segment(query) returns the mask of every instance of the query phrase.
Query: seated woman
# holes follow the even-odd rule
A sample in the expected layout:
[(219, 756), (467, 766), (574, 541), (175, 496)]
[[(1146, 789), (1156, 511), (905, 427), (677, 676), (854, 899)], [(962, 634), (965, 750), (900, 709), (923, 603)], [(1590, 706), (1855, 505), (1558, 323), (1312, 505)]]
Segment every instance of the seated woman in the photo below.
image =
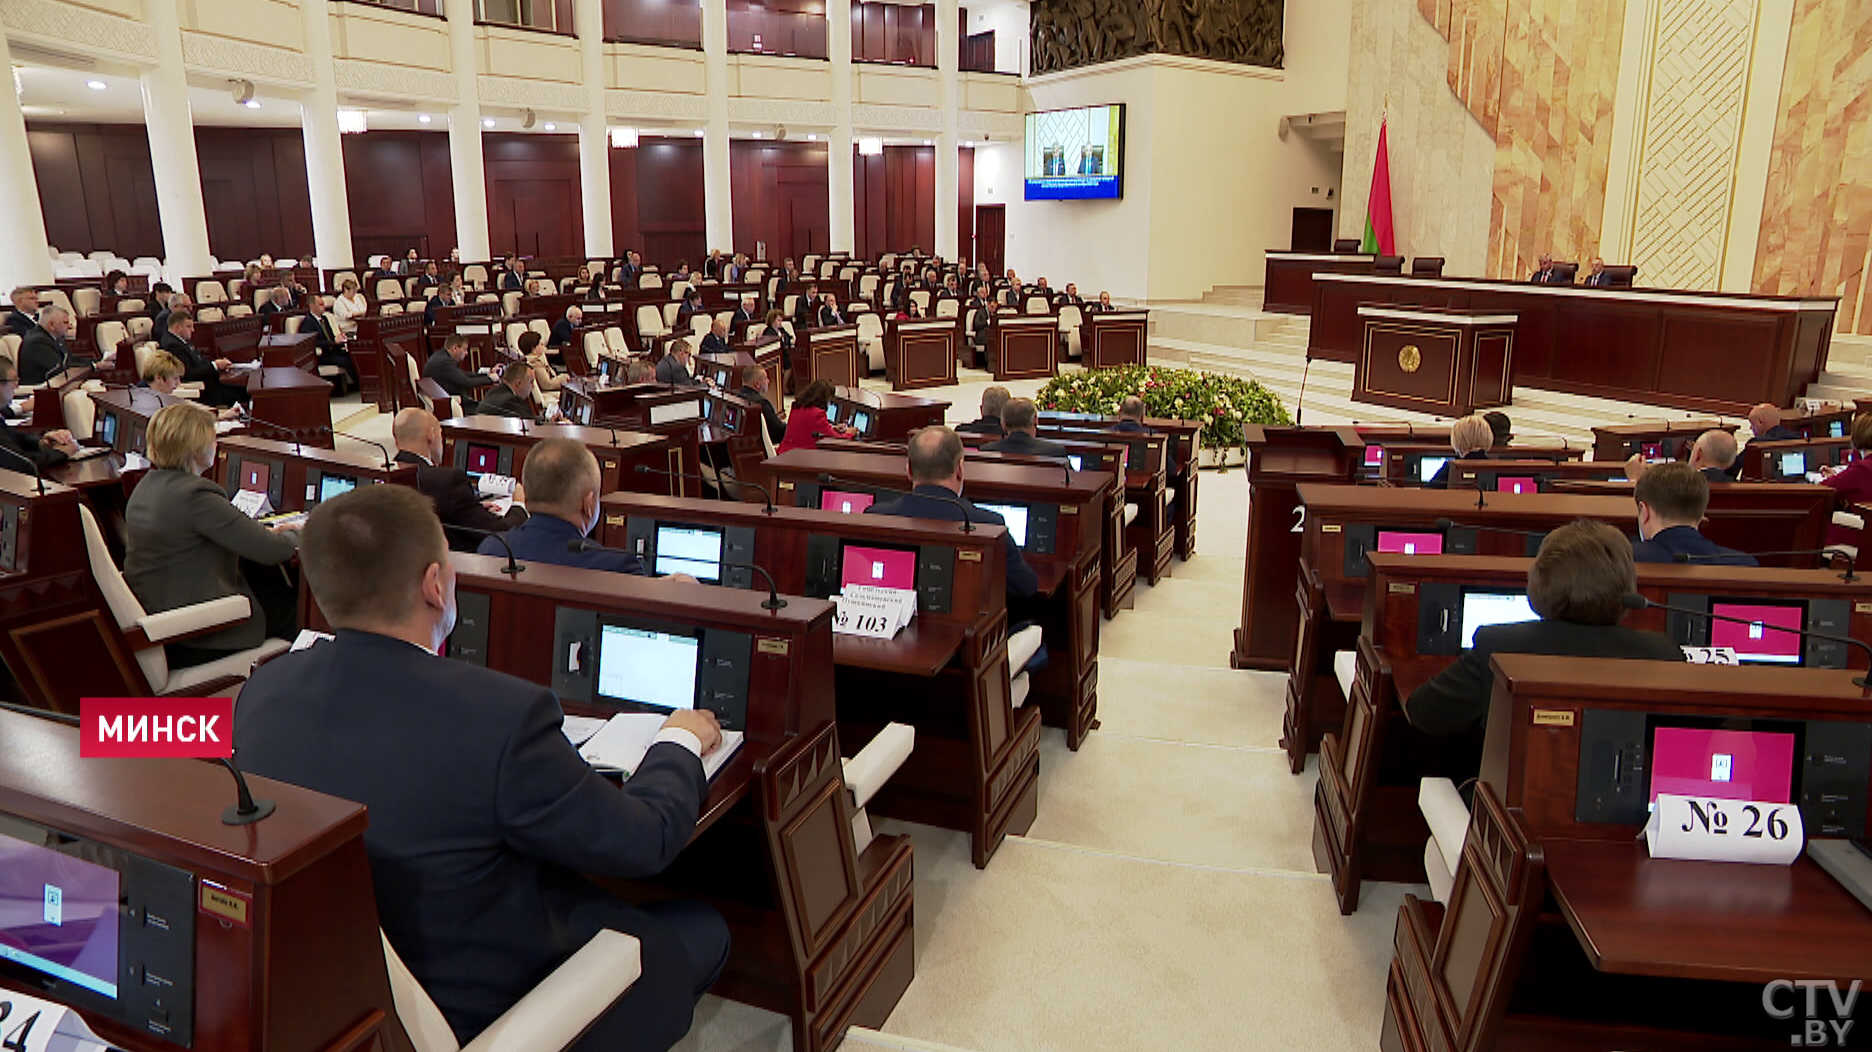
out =
[[(186, 368), (179, 358), (165, 351), (156, 351), (148, 357), (141, 375), (141, 382), (138, 386), (166, 395), (174, 395), (181, 385)], [(218, 411), (217, 418), (224, 421), (237, 419), (242, 415), (239, 407), (229, 407)]]
[(104, 293), (109, 296), (124, 297), (129, 295), (128, 284), (128, 277), (122, 270), (113, 270), (106, 274), (104, 284)]
[(235, 508), (219, 485), (203, 476), (214, 464), (216, 446), (213, 415), (200, 406), (179, 404), (160, 409), (150, 421), (146, 442), (153, 469), (139, 482), (125, 508), (127, 531), (124, 578), (147, 612), (155, 613), (234, 595), (246, 595), (253, 607), (245, 622), (167, 646), (168, 663), (178, 668), (207, 663), (260, 645), (266, 637), (291, 639), (296, 629), (296, 589), (277, 567), (292, 559), (298, 546), (298, 530), (264, 527)]
[[(540, 333), (528, 329), (517, 338), (517, 349), (528, 365), (532, 367), (536, 386), (543, 391), (558, 391), (565, 382), (565, 375), (556, 371), (548, 359)], [(568, 347), (567, 353), (583, 353), (582, 349), (575, 350)]]
[(834, 386), (826, 380), (815, 380), (795, 397), (787, 419), (786, 432), (775, 452), (784, 453), (791, 449), (815, 449), (819, 436), (855, 437), (856, 431), (830, 423), (825, 411), (834, 393)]
[[(1459, 460), (1486, 460), (1495, 440), (1494, 431), (1487, 419), (1478, 414), (1472, 414), (1456, 421), (1451, 430), (1451, 446)], [(1426, 489), (1449, 489), (1452, 461), (1446, 460), (1432, 479), (1423, 484)]]
[[(1838, 505), (1845, 509), (1854, 504), (1872, 503), (1872, 413), (1861, 413), (1853, 420), (1850, 432), (1852, 447), (1858, 458), (1851, 463), (1829, 470), (1820, 483), (1836, 490)], [(1860, 533), (1847, 527), (1830, 525), (1826, 541), (1828, 545), (1842, 544), (1861, 545)]]
[(783, 370), (791, 372), (791, 355), (794, 339), (792, 332), (782, 324), (785, 319), (783, 312), (776, 308), (767, 311), (764, 320), (767, 334), (777, 335), (781, 340), (780, 351)]
[(340, 293), (333, 302), (332, 311), (338, 329), (348, 338), (354, 338), (357, 334), (357, 317), (369, 313), (370, 305), (360, 289), (359, 284), (355, 279), (347, 278), (341, 284)]

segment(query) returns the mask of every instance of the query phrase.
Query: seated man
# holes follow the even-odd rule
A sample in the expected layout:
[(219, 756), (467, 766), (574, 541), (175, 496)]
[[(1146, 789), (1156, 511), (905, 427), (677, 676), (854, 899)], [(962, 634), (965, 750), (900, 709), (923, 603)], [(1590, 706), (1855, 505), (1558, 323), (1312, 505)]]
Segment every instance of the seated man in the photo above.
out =
[(1590, 287), (1610, 287), (1612, 283), (1611, 276), (1606, 270), (1604, 261), (1602, 257), (1595, 256), (1589, 262), (1589, 274), (1584, 284)]
[[(957, 433), (941, 425), (922, 428), (910, 437), (907, 453), (909, 477), (914, 487), (910, 494), (893, 501), (873, 504), (866, 513), (1006, 526), (1000, 514), (980, 509), (962, 499), (964, 448)], [(1036, 594), (1039, 579), (1009, 534), (1003, 536), (1008, 597), (1021, 599)]]
[(267, 301), (259, 307), (258, 314), (263, 316), (291, 312), (295, 307), (292, 291), (284, 285), (277, 285), (272, 288)]
[(264, 664), (244, 687), (232, 735), (246, 770), (366, 805), (371, 819), (364, 838), (379, 922), (386, 937), (462, 1042), (470, 1041), (562, 962), (605, 928), (627, 933), (641, 942), (642, 975), (583, 1035), (576, 1049), (666, 1049), (688, 1030), (696, 1003), (721, 971), (730, 945), (728, 927), (712, 908), (684, 900), (634, 906), (588, 882), (588, 876), (628, 879), (651, 876), (671, 865), (691, 837), (708, 789), (701, 758), (720, 746), (719, 725), (706, 710), (672, 713), (637, 769), (620, 788), (591, 769), (561, 733), (562, 709), (550, 690), (504, 674), (436, 655), (456, 624), (456, 580), (440, 524), (424, 497), (402, 486), (366, 486), (317, 506), (307, 521), (300, 552), (306, 583), (338, 637)]
[(969, 343), (983, 358), (983, 364), (991, 368), (993, 364), (986, 360), (990, 331), (996, 308), (990, 297), (989, 287), (985, 284), (977, 287), (976, 298), (969, 304), (968, 337)]
[[(527, 495), (529, 518), (504, 536), (516, 559), (646, 576), (647, 572), (638, 556), (612, 550), (572, 551), (570, 545), (585, 540), (600, 518), (599, 493), (602, 478), (596, 457), (582, 444), (571, 439), (555, 438), (542, 441), (529, 450), (523, 466), (521, 484)], [(484, 538), (477, 550), (482, 555), (503, 556), (508, 552), (496, 538)]]
[(1442, 737), (1474, 732), (1486, 721), (1494, 679), (1489, 662), (1496, 652), (1671, 661), (1684, 661), (1682, 649), (1663, 633), (1634, 630), (1618, 625), (1625, 612), (1621, 597), (1636, 590), (1636, 573), (1629, 540), (1614, 527), (1596, 521), (1578, 520), (1555, 529), (1546, 536), (1528, 571), (1528, 599), (1540, 620), (1479, 628), (1473, 645), (1453, 664), (1411, 693), (1404, 706), (1410, 724), (1430, 735)]
[(736, 311), (732, 320), (736, 323), (752, 323), (757, 320), (757, 305), (755, 296), (750, 295), (741, 297)]
[(1075, 283), (1069, 282), (1058, 299), (1061, 306), (1069, 306), (1084, 307), (1084, 301), (1077, 291)]
[(1058, 442), (1037, 438), (1037, 408), (1032, 400), (1023, 398), (1009, 400), (1002, 411), (1001, 417), (1006, 433), (1002, 439), (982, 446), (985, 451), (1024, 456), (1056, 458), (1065, 461), (1068, 455), (1066, 448)]
[(37, 323), (24, 336), (18, 350), (18, 365), (22, 382), (28, 386), (42, 385), (52, 376), (65, 370), (68, 365), (89, 365), (92, 360), (73, 356), (67, 345), (75, 326), (70, 312), (59, 306), (50, 304), (39, 308)]
[(535, 379), (531, 365), (527, 361), (508, 362), (504, 368), (497, 383), (491, 387), (478, 403), (477, 412), (481, 414), (509, 417), (544, 423), (544, 419), (534, 412), (532, 397)]
[(1113, 431), (1127, 433), (1148, 434), (1153, 432), (1144, 422), (1146, 410), (1142, 398), (1127, 395), (1122, 401), (1118, 413), (1119, 420), (1111, 426)]
[(718, 317), (711, 323), (710, 330), (702, 339), (700, 349), (703, 354), (723, 355), (731, 353), (728, 341), (729, 326), (727, 322)]
[[(7, 421), (6, 415), (0, 415), (0, 456), (0, 470), (31, 473), (32, 469), (26, 466), (27, 461), (35, 468), (44, 469), (63, 462), (80, 448), (68, 430), (54, 430), (38, 435), (14, 429)], [(12, 362), (0, 356), (0, 408), (6, 408), (8, 416), (18, 385), (18, 374)]]
[(3, 328), (0, 333), (16, 335), (23, 338), (36, 324), (35, 318), (39, 307), (36, 290), (22, 285), (11, 292), (12, 309), (5, 316)]
[(1105, 313), (1117, 310), (1112, 302), (1110, 293), (1106, 291), (1101, 291), (1096, 302), (1085, 307), (1086, 313)]
[(424, 326), (432, 326), (436, 324), (437, 312), (443, 308), (462, 305), (451, 283), (435, 287), (434, 294), (427, 301), (424, 312)]
[(571, 344), (574, 330), (583, 323), (583, 310), (576, 306), (568, 306), (563, 317), (552, 327), (547, 343), (548, 347), (566, 347)]
[(836, 297), (832, 292), (822, 294), (820, 307), (817, 318), (817, 326), (826, 327), (845, 324), (847, 320), (837, 305)]
[(959, 426), (956, 431), (984, 434), (1000, 437), (1007, 433), (1001, 421), (1001, 415), (1011, 396), (1007, 388), (1000, 385), (991, 385), (983, 391), (981, 402), (981, 418)]
[(1780, 409), (1771, 403), (1762, 403), (1753, 407), (1749, 412), (1748, 417), (1754, 441), (1764, 442), (1801, 439), (1800, 434), (1782, 425), (1782, 415)]
[(697, 386), (703, 384), (692, 373), (693, 353), (688, 341), (679, 339), (669, 344), (662, 359), (655, 365), (655, 378), (657, 382), (675, 386)]
[(1701, 434), (1693, 445), (1688, 462), (1690, 466), (1700, 471), (1709, 482), (1726, 483), (1736, 481), (1740, 468), (1738, 440), (1732, 432), (1719, 429), (1712, 429)]
[(333, 315), (327, 313), (324, 296), (314, 294), (307, 297), (305, 304), (309, 314), (301, 325), (300, 331), (310, 333), (315, 337), (318, 364), (322, 366), (336, 366), (345, 372), (355, 388), (360, 383), (356, 365), (347, 349), (348, 337), (335, 323)]
[(436, 382), (449, 395), (462, 398), (465, 414), (478, 412), (478, 406), (474, 399), (480, 390), (495, 382), (493, 378), (479, 373), (469, 373), (461, 367), (470, 353), (467, 338), (459, 334), (451, 334), (445, 339), (443, 348), (433, 353), (425, 363), (423, 376)]
[(768, 436), (776, 445), (783, 439), (786, 424), (767, 395), (770, 385), (767, 372), (759, 366), (747, 366), (742, 370), (740, 388), (736, 394), (761, 410)]
[(183, 308), (168, 312), (168, 330), (163, 332), (158, 344), (159, 349), (172, 355), (183, 363), (185, 370), (181, 379), (186, 383), (199, 383), (203, 385), (201, 400), (204, 404), (218, 408), (230, 407), (248, 400), (247, 388), (222, 381), (221, 372), (230, 367), (231, 362), (225, 358), (209, 360), (192, 343), (194, 316), (190, 310)]
[[(392, 425), (392, 437), (397, 450), (395, 462), (416, 465), (416, 490), (432, 501), (437, 515), (445, 527), (464, 527), (472, 531), (499, 532), (513, 528), (526, 520), (524, 485), (516, 484), (513, 504), (503, 516), (477, 497), (475, 485), (464, 470), (443, 463), (443, 431), (436, 416), (421, 408), (407, 408), (397, 412)], [(472, 552), (481, 541), (481, 536), (448, 530), (451, 548)]]
[(1633, 559), (1642, 563), (1670, 563), (1681, 553), (1697, 565), (1759, 566), (1755, 557), (1712, 543), (1698, 531), (1709, 501), (1709, 483), (1697, 470), (1682, 462), (1653, 465), (1637, 482), (1633, 490), (1640, 541), (1633, 545)]

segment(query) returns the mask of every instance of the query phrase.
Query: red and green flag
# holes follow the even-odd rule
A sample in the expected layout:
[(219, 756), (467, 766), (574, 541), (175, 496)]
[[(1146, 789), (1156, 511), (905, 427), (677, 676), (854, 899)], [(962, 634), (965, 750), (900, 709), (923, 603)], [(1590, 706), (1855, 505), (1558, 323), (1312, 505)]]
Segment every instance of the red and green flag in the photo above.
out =
[(1396, 255), (1396, 248), (1388, 157), (1387, 120), (1381, 124), (1362, 246), (1362, 251), (1369, 254)]

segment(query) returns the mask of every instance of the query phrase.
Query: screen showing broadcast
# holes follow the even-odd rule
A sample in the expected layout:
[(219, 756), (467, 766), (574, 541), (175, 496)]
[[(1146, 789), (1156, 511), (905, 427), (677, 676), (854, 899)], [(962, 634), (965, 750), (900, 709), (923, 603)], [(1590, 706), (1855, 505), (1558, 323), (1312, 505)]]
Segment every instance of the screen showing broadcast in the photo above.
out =
[(1011, 504), (975, 502), (977, 508), (1001, 514), (1008, 531), (1016, 544), (1024, 548), (1027, 543), (1029, 508), (1023, 504)]
[(1650, 802), (1655, 803), (1659, 793), (1696, 797), (1790, 803), (1796, 742), (1794, 733), (1659, 726), (1655, 728), (1650, 760)]
[(465, 471), (472, 476), (492, 473), (499, 474), (500, 447), (469, 442), (467, 449)]
[(0, 834), (0, 921), (0, 958), (115, 1000), (118, 995), (120, 873), (115, 869), (79, 859), (42, 845)]
[(607, 623), (601, 627), (596, 690), (602, 696), (665, 710), (694, 708), (701, 640), (694, 636)]
[(841, 588), (853, 585), (864, 585), (904, 590), (916, 590), (917, 556), (915, 551), (854, 545), (848, 545), (843, 550), (840, 581)]
[(821, 492), (820, 509), (848, 514), (855, 514), (863, 512), (875, 503), (875, 496), (867, 493), (850, 492), (828, 489)]
[(1440, 555), (1443, 551), (1444, 536), (1440, 533), (1378, 530), (1376, 537), (1375, 550), (1382, 553), (1397, 553), (1409, 555)]
[(1024, 194), (1026, 200), (1122, 199), (1124, 105), (1115, 104), (1027, 114), (1025, 127)]
[(1532, 608), (1525, 593), (1466, 592), (1462, 598), (1461, 625), (1463, 649), (1473, 649), (1477, 629), (1498, 625), (1538, 620), (1538, 616)]
[(1803, 627), (1805, 609), (1801, 604), (1783, 605), (1713, 602), (1710, 608), (1711, 615), (1739, 619), (1742, 623), (1710, 619), (1710, 646), (1733, 648), (1740, 662), (1797, 665), (1802, 661), (1802, 641), (1799, 632)]
[(723, 535), (719, 529), (689, 526), (659, 524), (657, 528), (653, 572), (658, 575), (682, 573), (708, 583), (719, 583)]

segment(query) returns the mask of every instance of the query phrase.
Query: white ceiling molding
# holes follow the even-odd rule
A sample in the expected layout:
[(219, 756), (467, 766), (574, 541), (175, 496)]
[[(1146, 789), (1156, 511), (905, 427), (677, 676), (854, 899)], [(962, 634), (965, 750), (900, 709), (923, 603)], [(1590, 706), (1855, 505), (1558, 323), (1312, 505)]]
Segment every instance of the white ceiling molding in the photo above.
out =
[(186, 30), (181, 33), (184, 64), (192, 72), (208, 72), (218, 74), (234, 74), (262, 82), (309, 88), (314, 79), (312, 61), (302, 53)]
[(157, 53), (153, 30), (147, 25), (125, 18), (46, 0), (0, 0), (0, 26), (4, 26), (10, 40), (37, 43), (53, 50), (86, 54), (101, 52), (119, 60), (148, 62), (155, 60)]
[(940, 110), (926, 108), (883, 105), (853, 105), (852, 110), (853, 126), (867, 130), (891, 131), (895, 130), (940, 133), (942, 128), (942, 115)]
[(585, 87), (578, 85), (485, 74), (477, 74), (479, 101), (484, 104), (525, 107), (555, 112), (583, 113), (586, 108), (587, 100)]
[(831, 103), (800, 100), (785, 100), (731, 97), (728, 106), (729, 119), (733, 121), (764, 124), (786, 124), (831, 127), (835, 122), (835, 112)]
[(400, 100), (422, 99), (447, 104), (453, 103), (457, 96), (457, 81), (453, 74), (349, 59), (334, 59), (334, 79), (340, 91)]
[(706, 121), (708, 116), (707, 98), (701, 95), (642, 91), (621, 89), (608, 89), (606, 93), (607, 111), (608, 116), (667, 120)]

